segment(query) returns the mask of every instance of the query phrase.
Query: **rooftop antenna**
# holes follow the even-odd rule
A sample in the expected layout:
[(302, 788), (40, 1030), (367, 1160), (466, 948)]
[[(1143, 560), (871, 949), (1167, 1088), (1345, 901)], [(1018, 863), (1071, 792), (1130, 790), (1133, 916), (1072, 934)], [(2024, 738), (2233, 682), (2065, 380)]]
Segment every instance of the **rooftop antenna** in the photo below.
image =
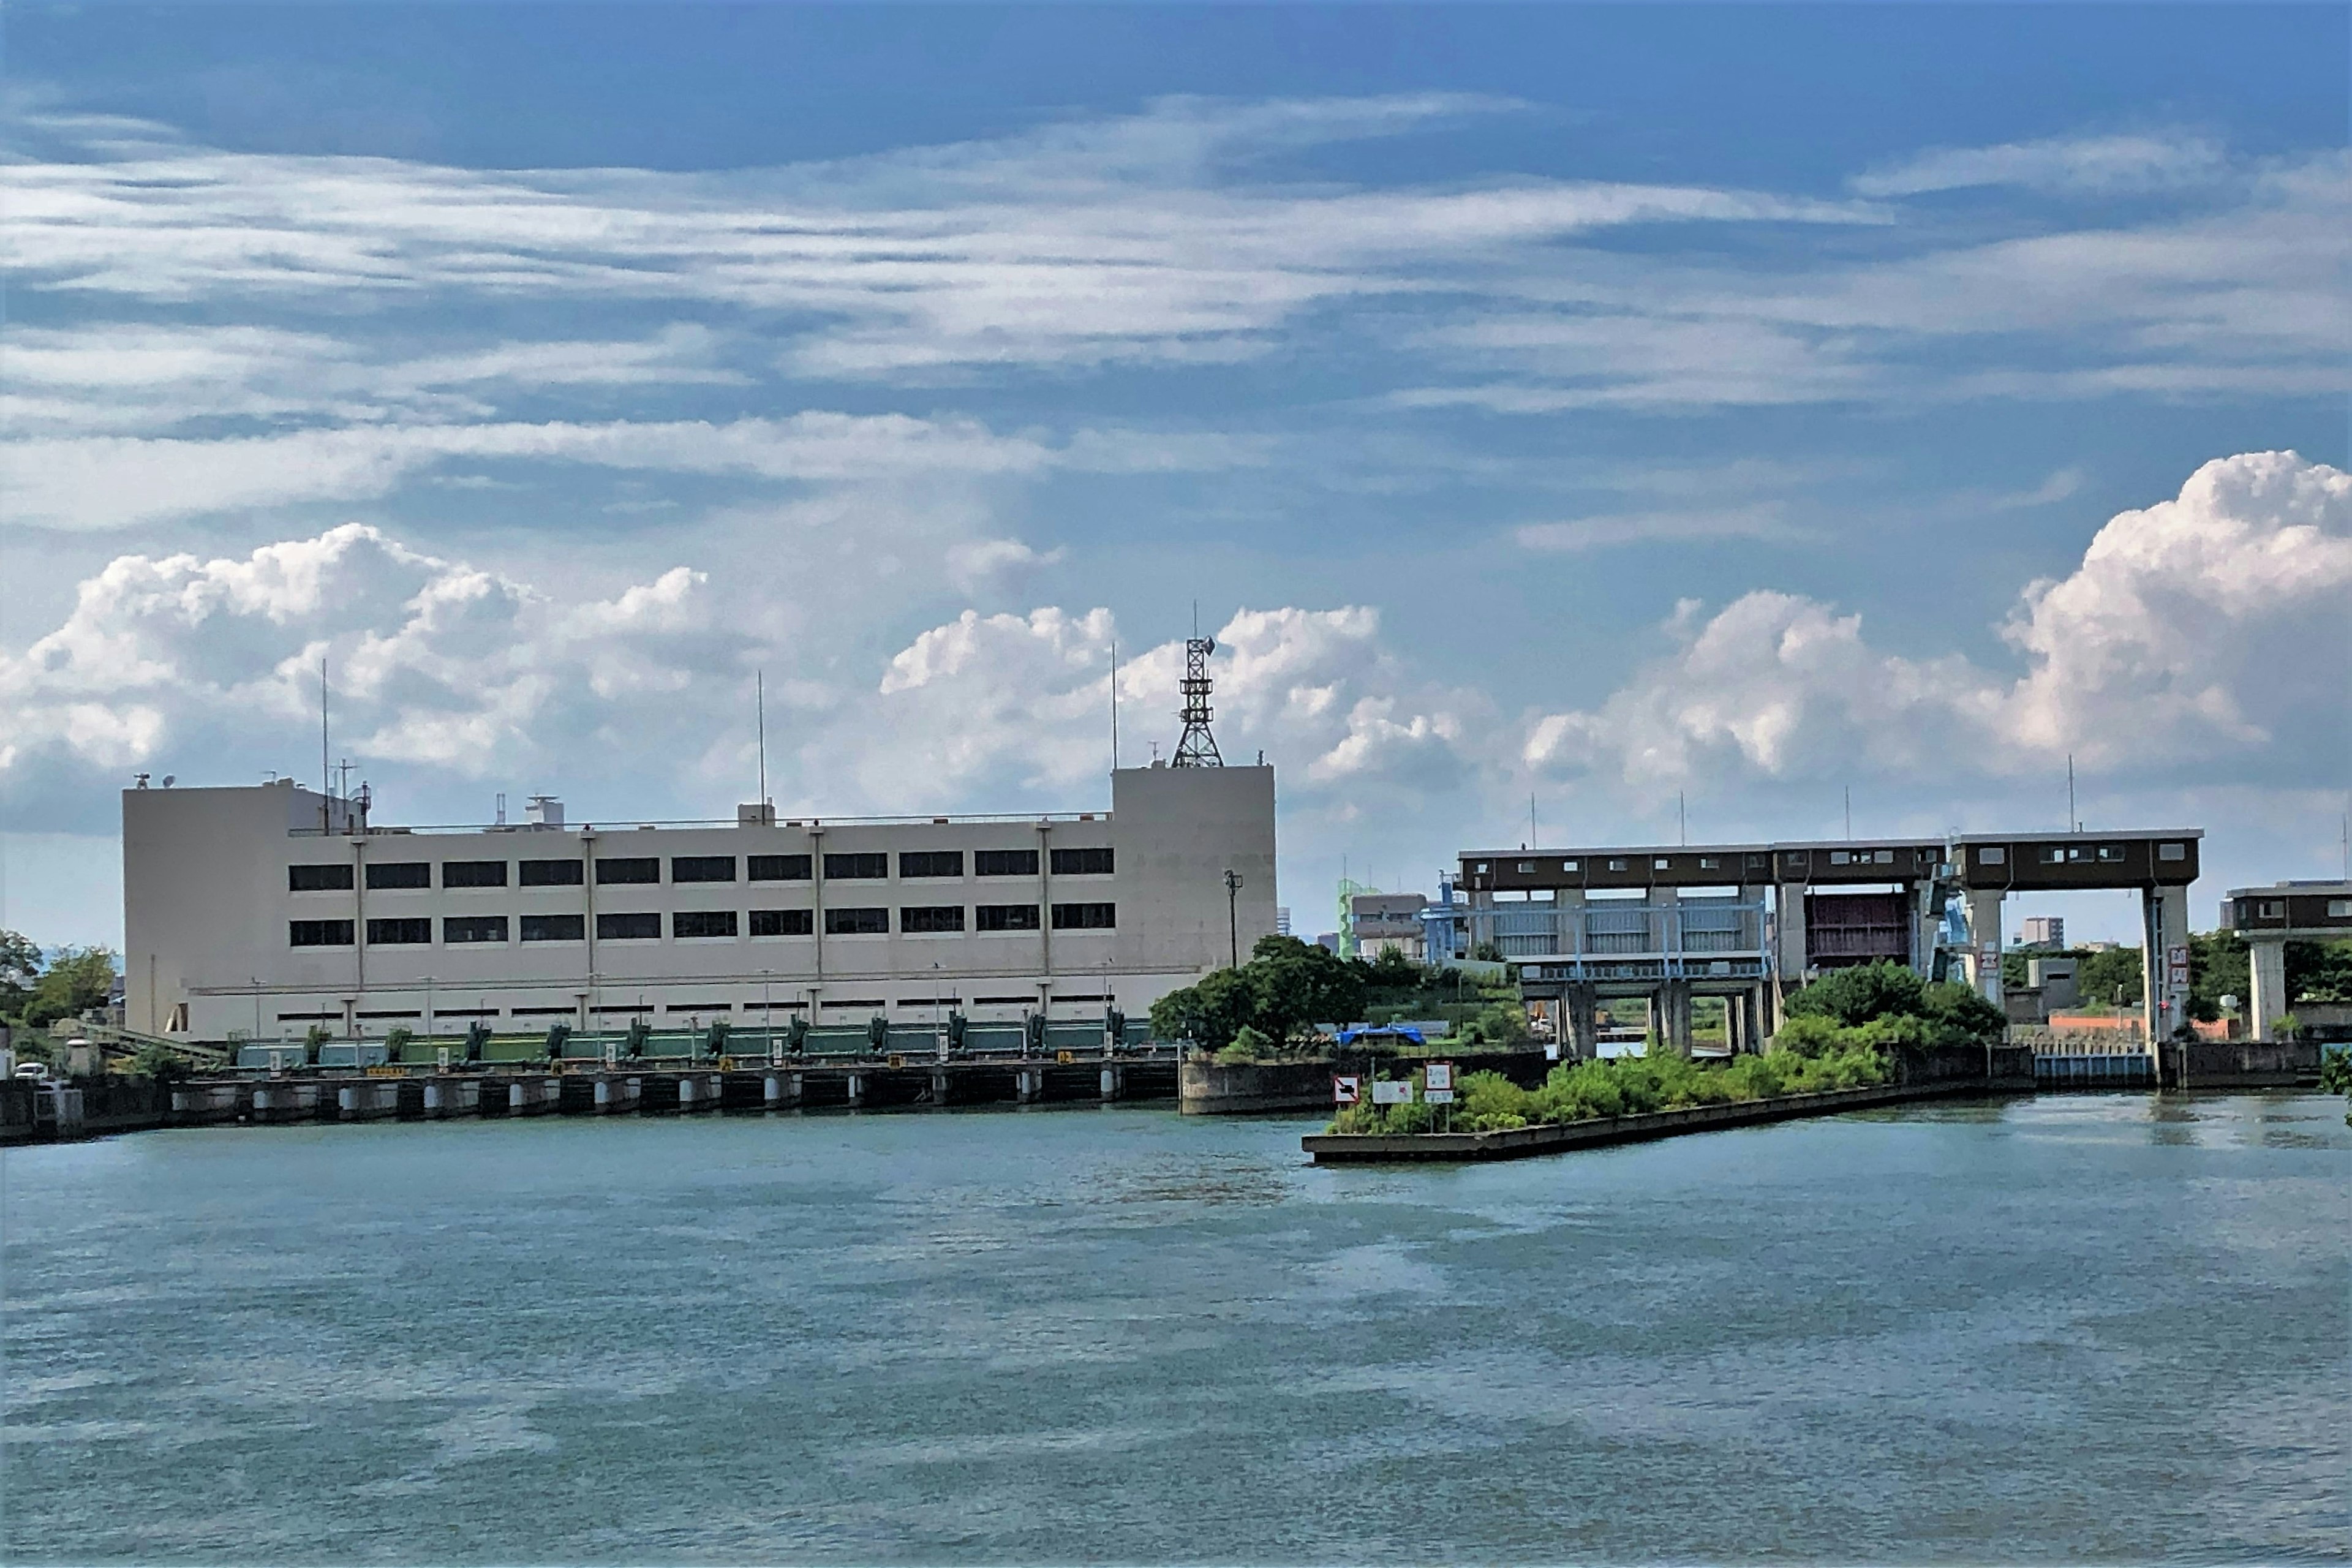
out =
[(1853, 837), (1851, 809), (1851, 787), (1849, 784), (1843, 788), (1844, 808), (1844, 836), (1850, 841)]
[(2082, 824), (2077, 814), (2074, 756), (2070, 752), (2067, 756), (2068, 816), (2069, 832), (2081, 832)]
[(1118, 665), (1115, 637), (1110, 640), (1110, 679), (1109, 687), (1110, 732), (1113, 773), (1118, 771), (1119, 763), (1117, 689)]
[(1684, 790), (1677, 790), (1679, 842), (1682, 847), (1687, 847), (1686, 794)]
[(1175, 767), (1223, 767), (1222, 758), (1209, 726), (1213, 712), (1209, 700), (1212, 686), (1206, 663), (1215, 646), (1213, 638), (1197, 636), (1197, 601), (1195, 607), (1195, 635), (1186, 641), (1186, 675), (1182, 682), (1184, 703), (1180, 714), (1185, 726), (1170, 765)]
[(764, 682), (763, 670), (755, 670), (755, 707), (759, 780), (757, 800), (763, 805), (769, 804), (769, 797), (765, 763), (764, 726)]
[(1539, 836), (1537, 826), (1537, 799), (1535, 792), (1531, 790), (1529, 800), (1530, 835), (1528, 843), (1529, 848), (1539, 842)]

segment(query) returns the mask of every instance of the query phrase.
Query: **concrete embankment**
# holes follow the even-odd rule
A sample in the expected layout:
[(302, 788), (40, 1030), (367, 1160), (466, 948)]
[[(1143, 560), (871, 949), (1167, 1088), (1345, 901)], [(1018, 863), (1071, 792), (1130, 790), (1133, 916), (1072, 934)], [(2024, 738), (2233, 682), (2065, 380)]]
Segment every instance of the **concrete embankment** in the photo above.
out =
[(1569, 1123), (1474, 1133), (1377, 1134), (1315, 1134), (1302, 1138), (1302, 1146), (1318, 1163), (1484, 1161), (1519, 1158), (1927, 1100), (2018, 1090), (1993, 1090), (1981, 1082), (1955, 1081), (1898, 1084), (1778, 1097), (1769, 1100), (1699, 1106)]
[[(1391, 1076), (1401, 1076), (1421, 1065), (1421, 1058), (1346, 1057), (1257, 1064), (1222, 1065), (1197, 1055), (1181, 1064), (1178, 1087), (1179, 1110), (1187, 1115), (1271, 1114), (1328, 1111), (1333, 1104), (1332, 1077), (1339, 1074), (1370, 1075), (1375, 1064)], [(1453, 1061), (1458, 1072), (1496, 1071), (1522, 1088), (1537, 1088), (1555, 1063), (1539, 1049), (1520, 1051), (1464, 1051), (1439, 1058)]]

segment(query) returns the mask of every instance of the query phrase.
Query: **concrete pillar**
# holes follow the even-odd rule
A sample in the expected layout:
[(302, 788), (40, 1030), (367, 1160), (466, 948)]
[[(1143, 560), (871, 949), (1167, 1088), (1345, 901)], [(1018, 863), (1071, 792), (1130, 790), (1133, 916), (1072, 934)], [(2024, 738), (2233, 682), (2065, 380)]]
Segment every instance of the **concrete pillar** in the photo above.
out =
[(1790, 984), (1801, 984), (1806, 967), (1807, 936), (1803, 885), (1778, 884), (1775, 894), (1776, 948), (1775, 958), (1779, 978)]
[(518, 1111), (525, 1108), (526, 1102), (525, 1086), (519, 1081), (509, 1085), (508, 1090), (508, 1106), (510, 1111)]
[(783, 1095), (783, 1083), (781, 1075), (770, 1072), (763, 1079), (763, 1103), (769, 1109), (775, 1109), (782, 1103)]
[(2143, 890), (2144, 929), (2147, 934), (2144, 955), (2144, 1006), (2150, 1046), (2168, 1037), (2186, 1017), (2189, 989), (2185, 975), (2177, 985), (2172, 982), (2170, 959), (2189, 945), (2188, 889), (2184, 887), (2160, 887)]
[(600, 1077), (595, 1081), (593, 1087), (593, 1105), (599, 1112), (610, 1110), (614, 1100), (614, 1086), (610, 1079)]
[(935, 1071), (930, 1075), (931, 1100), (935, 1106), (947, 1106), (950, 1099), (950, 1075), (943, 1071)]
[(1598, 1004), (1597, 986), (1591, 981), (1572, 981), (1566, 984), (1561, 1004), (1562, 1013), (1561, 1036), (1570, 1060), (1588, 1060), (1598, 1055)]
[(1967, 921), (1972, 954), (1972, 969), (1975, 984), (1980, 994), (1997, 1006), (2003, 1003), (2003, 988), (2000, 972), (2002, 892), (1998, 889), (1971, 889), (1966, 896)]
[(1691, 1054), (1691, 993), (1688, 980), (1671, 979), (1661, 982), (1654, 1002), (1654, 1026), (1664, 1049), (1686, 1058)]
[(853, 1072), (848, 1075), (846, 1084), (848, 1103), (853, 1106), (862, 1105), (865, 1099), (865, 1075)]
[(699, 1083), (692, 1074), (680, 1076), (677, 1086), (677, 1095), (679, 1110), (686, 1110), (694, 1109), (699, 1098)]
[(1016, 1097), (1019, 1103), (1027, 1104), (1039, 1099), (1042, 1073), (1035, 1069), (1024, 1068), (1016, 1070)]
[(2253, 1025), (2253, 1039), (2263, 1043), (2276, 1039), (2273, 1020), (2288, 1013), (2289, 1001), (2284, 974), (2284, 938), (2254, 938), (2249, 940), (2251, 983), (2247, 1004)]
[(1100, 1073), (1100, 1099), (1107, 1102), (1118, 1100), (1121, 1089), (1122, 1068), (1105, 1065)]

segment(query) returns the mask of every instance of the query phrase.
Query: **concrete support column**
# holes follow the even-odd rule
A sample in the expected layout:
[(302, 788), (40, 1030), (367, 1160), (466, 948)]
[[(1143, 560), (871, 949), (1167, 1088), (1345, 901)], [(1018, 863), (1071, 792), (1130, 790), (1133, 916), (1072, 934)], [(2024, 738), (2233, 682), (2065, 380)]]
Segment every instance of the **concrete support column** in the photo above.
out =
[(863, 1074), (854, 1072), (848, 1075), (846, 1086), (848, 1103), (853, 1107), (862, 1105), (865, 1100), (866, 1089), (865, 1078)]
[(2253, 1039), (2269, 1043), (2276, 1038), (2273, 1020), (2288, 1013), (2289, 1001), (2284, 973), (2284, 938), (2254, 938), (2249, 940), (2251, 983), (2247, 1004), (2253, 1024)]
[(1026, 1104), (1034, 1102), (1039, 1097), (1042, 1074), (1041, 1070), (1026, 1068), (1016, 1069), (1016, 1097), (1019, 1103)]
[(2000, 962), (2002, 944), (2001, 916), (2004, 894), (1997, 889), (1970, 890), (1966, 897), (1967, 918), (1972, 957), (1972, 973), (1976, 987), (1985, 998), (1998, 1006), (2003, 1004), (2003, 991)]
[(1122, 1068), (1105, 1065), (1100, 1073), (1100, 1099), (1107, 1102), (1118, 1100), (1122, 1088)]
[(1795, 884), (1778, 884), (1775, 892), (1775, 961), (1779, 976), (1786, 984), (1801, 984), (1806, 967), (1807, 942), (1804, 888)]
[(1655, 1031), (1664, 1050), (1687, 1058), (1691, 1053), (1691, 1036), (1692, 1026), (1690, 985), (1688, 980), (1670, 979), (1661, 983), (1654, 1000)]
[(780, 1074), (769, 1073), (763, 1079), (763, 1105), (769, 1109), (776, 1109), (783, 1100), (783, 1079)]
[(949, 1103), (950, 1092), (950, 1075), (943, 1071), (934, 1071), (930, 1078), (931, 1100), (934, 1105), (943, 1107)]
[(1570, 981), (1565, 985), (1561, 1003), (1562, 1014), (1561, 1035), (1570, 1060), (1592, 1060), (1598, 1054), (1598, 1004), (1597, 986), (1591, 981)]
[(2177, 986), (2172, 983), (2170, 961), (2175, 950), (2189, 946), (2188, 890), (2185, 887), (2158, 887), (2143, 891), (2144, 928), (2146, 931), (2144, 1006), (2151, 1048), (2172, 1033), (2186, 1018), (2189, 989), (2185, 975)]

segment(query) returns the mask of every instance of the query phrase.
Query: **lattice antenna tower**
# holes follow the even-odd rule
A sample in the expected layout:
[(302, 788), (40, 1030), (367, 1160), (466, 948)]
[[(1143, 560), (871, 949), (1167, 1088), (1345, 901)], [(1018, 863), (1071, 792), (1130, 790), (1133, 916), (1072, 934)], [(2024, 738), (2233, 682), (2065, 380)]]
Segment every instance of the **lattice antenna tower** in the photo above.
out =
[(1180, 713), (1185, 726), (1170, 765), (1177, 767), (1223, 767), (1222, 758), (1210, 727), (1212, 682), (1207, 672), (1207, 662), (1215, 647), (1213, 638), (1196, 636), (1186, 640), (1186, 675), (1182, 684), (1184, 704)]

